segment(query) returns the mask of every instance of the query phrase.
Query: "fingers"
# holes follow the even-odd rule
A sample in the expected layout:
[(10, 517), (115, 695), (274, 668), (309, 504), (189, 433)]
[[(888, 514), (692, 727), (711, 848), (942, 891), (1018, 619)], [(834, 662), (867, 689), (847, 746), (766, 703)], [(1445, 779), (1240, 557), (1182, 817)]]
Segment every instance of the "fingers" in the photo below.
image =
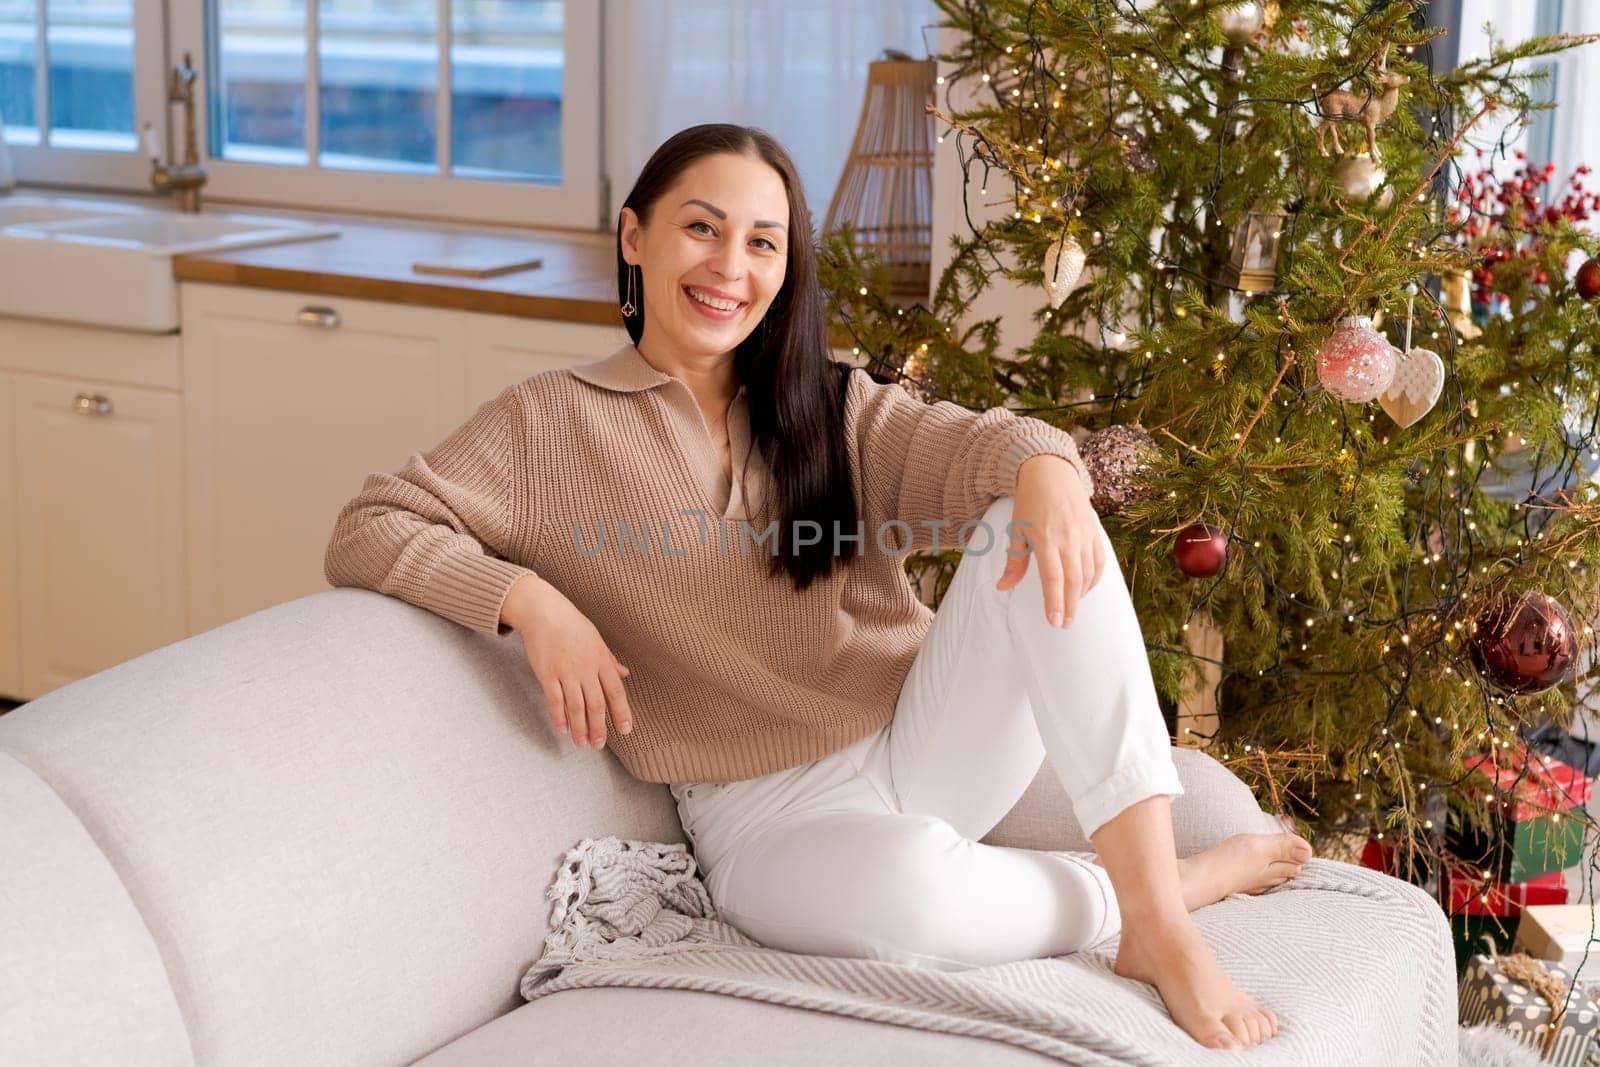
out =
[(1098, 535), (1091, 539), (1091, 550), (1088, 554), (1088, 564), (1084, 573), (1091, 575), (1085, 586), (1084, 593), (1086, 593), (1097, 585), (1102, 575), (1106, 560), (1105, 550)]
[(587, 679), (570, 678), (546, 688), (546, 698), (551, 708), (552, 719), (558, 731), (569, 732), (575, 747), (591, 747), (597, 750), (603, 750), (607, 732), (606, 719), (608, 707), (616, 729), (623, 734), (630, 734), (633, 728), (632, 714), (622, 681), (631, 671), (614, 658), (597, 676)]
[(588, 741), (597, 751), (603, 747), (606, 732), (604, 695), (597, 676), (583, 680), (582, 689), (585, 697), (588, 732)]
[(1083, 570), (1076, 553), (1065, 548), (1039, 555), (1040, 578), (1043, 585), (1046, 615), (1051, 624), (1063, 629), (1069, 628), (1075, 618), (1077, 603), (1081, 597)]
[(1031, 552), (1031, 542), (1024, 537), (1014, 536), (1009, 539), (1006, 565), (1000, 579), (995, 588), (1000, 591), (1006, 591), (1012, 588), (1025, 576)]
[(562, 689), (559, 681), (555, 680), (548, 681), (540, 676), (538, 680), (543, 690), (551, 720), (556, 730), (562, 734), (568, 731), (568, 721), (562, 698)]
[[(620, 674), (616, 667), (603, 673), (601, 680), (603, 690), (610, 709), (613, 722), (619, 733), (626, 735), (632, 731), (631, 713), (626, 697)], [(628, 669), (618, 666), (624, 673)]]
[(587, 715), (584, 698), (581, 687), (575, 679), (567, 679), (560, 683), (571, 738), (575, 746), (583, 746), (588, 733)]

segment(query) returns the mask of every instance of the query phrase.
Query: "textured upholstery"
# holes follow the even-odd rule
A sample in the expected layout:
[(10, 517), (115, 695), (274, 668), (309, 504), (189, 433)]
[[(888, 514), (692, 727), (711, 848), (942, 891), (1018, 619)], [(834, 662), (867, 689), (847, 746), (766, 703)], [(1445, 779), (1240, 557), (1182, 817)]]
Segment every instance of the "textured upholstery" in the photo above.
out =
[[(829, 1062), (1011, 1063), (1040, 1057), (992, 1042), (948, 1037), (729, 997), (669, 990), (581, 990), (525, 1005), (516, 988), (549, 928), (545, 891), (564, 851), (589, 835), (684, 842), (669, 789), (631, 779), (612, 756), (557, 741), (516, 633), (493, 639), (388, 596), (338, 588), (273, 607), (70, 684), (0, 718), (0, 898), (7, 926), (0, 972), (0, 1045), (6, 1061), (30, 1064), (327, 1065), (455, 1064), (508, 1062), (516, 1048), (583, 1051), (585, 1030), (629, 1019), (629, 1033), (606, 1036), (639, 1064), (684, 1062), (687, 1039), (674, 1028), (707, 1028), (704, 1063), (779, 1062), (771, 1042), (830, 1046)], [(1201, 753), (1178, 751), (1187, 793), (1173, 804), (1181, 852), (1190, 852), (1233, 830), (1273, 826), (1238, 779)], [(1065, 796), (1046, 764), (1028, 794), (986, 840), (1032, 847), (1084, 848)]]

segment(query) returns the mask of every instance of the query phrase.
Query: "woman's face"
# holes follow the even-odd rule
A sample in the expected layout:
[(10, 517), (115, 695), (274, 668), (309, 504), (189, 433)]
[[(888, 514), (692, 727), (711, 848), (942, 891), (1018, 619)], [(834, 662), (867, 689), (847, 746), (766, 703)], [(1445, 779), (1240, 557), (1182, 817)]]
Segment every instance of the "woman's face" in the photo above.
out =
[(776, 170), (754, 155), (714, 154), (693, 162), (652, 206), (650, 224), (642, 227), (633, 209), (623, 208), (621, 238), (624, 261), (641, 267), (645, 317), (641, 344), (684, 354), (721, 355), (731, 351), (756, 329), (784, 282), (787, 264), (789, 204), (783, 180)]

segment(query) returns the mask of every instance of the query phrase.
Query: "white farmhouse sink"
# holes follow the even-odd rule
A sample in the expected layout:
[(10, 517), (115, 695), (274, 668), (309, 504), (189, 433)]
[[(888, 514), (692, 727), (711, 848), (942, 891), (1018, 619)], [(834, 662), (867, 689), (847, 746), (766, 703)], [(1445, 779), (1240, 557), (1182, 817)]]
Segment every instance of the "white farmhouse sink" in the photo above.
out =
[(74, 199), (19, 195), (0, 197), (0, 228), (20, 224), (32, 224), (136, 213), (142, 209), (120, 204)]
[(16, 315), (151, 332), (168, 332), (179, 329), (178, 289), (171, 272), (173, 256), (314, 239), (338, 234), (338, 227), (289, 219), (237, 214), (185, 214), (96, 202), (14, 197), (0, 199), (0, 315)]

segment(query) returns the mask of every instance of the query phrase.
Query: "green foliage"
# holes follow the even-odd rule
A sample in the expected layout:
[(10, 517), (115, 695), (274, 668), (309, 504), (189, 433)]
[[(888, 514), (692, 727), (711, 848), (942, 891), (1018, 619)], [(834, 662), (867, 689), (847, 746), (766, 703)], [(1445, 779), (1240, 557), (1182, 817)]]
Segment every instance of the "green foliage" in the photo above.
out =
[[(1148, 497), (1105, 519), (1141, 620), (1157, 689), (1173, 702), (1202, 682), (1188, 629), (1207, 616), (1225, 637), (1215, 751), (1318, 830), (1397, 823), (1408, 837), (1442, 814), (1464, 756), (1546, 713), (1564, 722), (1573, 687), (1518, 699), (1488, 688), (1468, 656), (1472, 620), (1499, 591), (1541, 589), (1567, 605), (1589, 650), (1600, 563), (1600, 512), (1575, 460), (1594, 444), (1600, 363), (1594, 306), (1573, 294), (1568, 260), (1596, 253), (1596, 239), (1563, 221), (1533, 227), (1531, 254), (1496, 270), (1495, 286), (1516, 314), (1489, 317), (1470, 339), (1440, 306), (1440, 282), (1479, 257), (1451, 212), (1460, 159), (1509, 116), (1514, 134), (1534, 108), (1535, 60), (1590, 41), (1570, 36), (1518, 43), (1438, 77), (1422, 62), (1437, 31), (1418, 24), (1412, 4), (1338, 0), (1282, 0), (1276, 21), (1245, 48), (1228, 50), (1213, 14), (1223, 1), (938, 0), (958, 42), (942, 62), (952, 75), (937, 127), (959, 144), (968, 220), (927, 302), (902, 308), (887, 300), (887, 275), (843, 233), (826, 235), (822, 268), (836, 320), (881, 370), (903, 373), (932, 394), (979, 409), (1005, 403), (1062, 427), (1139, 423), (1162, 445)], [(1399, 346), (1410, 315), (1415, 345), (1436, 349), (1448, 366), (1444, 395), (1423, 421), (1401, 429), (1375, 405), (1342, 405), (1318, 385), (1314, 356), (1340, 320), (1368, 314)], [(1338, 153), (1318, 153), (1318, 98), (1336, 88), (1379, 102), (1384, 67), (1410, 77), (1377, 137), (1390, 195), (1361, 201), (1341, 190)], [(1247, 212), (1274, 204), (1284, 211), (1272, 288), (1243, 294), (1222, 281)], [(1216, 579), (1186, 580), (1170, 560), (1175, 532), (1201, 520), (1229, 531), (1230, 566)], [(1089, 252), (1084, 280), (1052, 311), (1042, 290), (1044, 253), (1066, 231)], [(977, 298), (995, 284), (1036, 295), (1032, 337), (1002, 337), (1000, 319), (969, 321)], [(1590, 431), (1575, 449), (1563, 424), (1580, 407)], [(954, 566), (950, 555), (907, 563), (915, 576)], [(1361, 122), (1339, 124), (1348, 152), (1365, 147)], [(1511, 459), (1505, 433), (1514, 428), (1526, 443)]]

